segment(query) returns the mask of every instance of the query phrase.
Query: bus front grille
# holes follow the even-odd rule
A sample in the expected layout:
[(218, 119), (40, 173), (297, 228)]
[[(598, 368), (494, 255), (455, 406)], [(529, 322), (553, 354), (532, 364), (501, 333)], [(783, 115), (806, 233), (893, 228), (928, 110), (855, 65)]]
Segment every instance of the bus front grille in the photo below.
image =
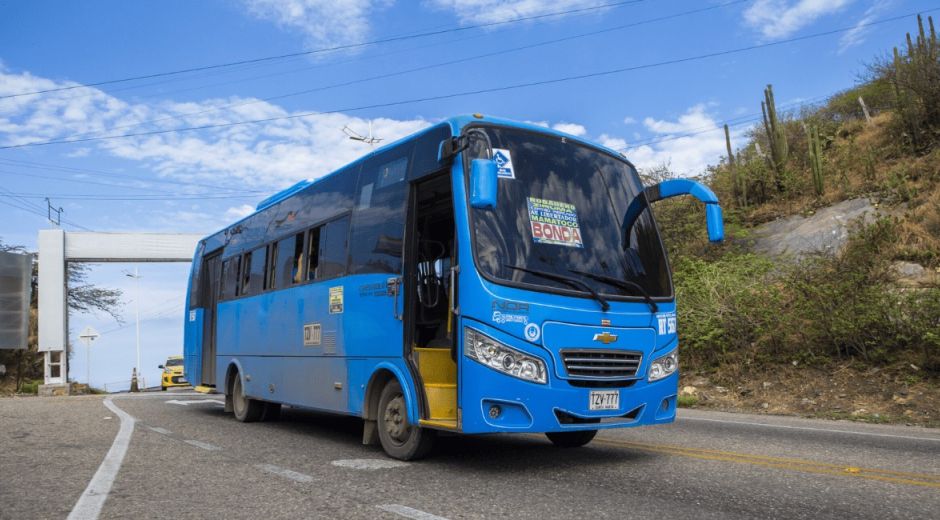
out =
[(600, 378), (605, 379), (621, 379), (635, 377), (642, 361), (642, 353), (633, 351), (604, 350), (596, 349), (571, 349), (560, 351), (568, 375), (572, 377)]

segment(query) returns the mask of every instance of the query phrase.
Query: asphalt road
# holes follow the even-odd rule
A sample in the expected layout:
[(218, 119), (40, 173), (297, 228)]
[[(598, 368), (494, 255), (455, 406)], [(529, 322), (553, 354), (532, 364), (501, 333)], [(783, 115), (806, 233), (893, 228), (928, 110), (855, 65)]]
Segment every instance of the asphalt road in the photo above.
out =
[(543, 436), (442, 437), (429, 459), (406, 464), (386, 458), (378, 447), (360, 446), (360, 421), (287, 408), (280, 422), (243, 424), (222, 412), (221, 397), (169, 392), (134, 396), (100, 397), (0, 399), (0, 519), (88, 517), (100, 511), (100, 518), (411, 518), (432, 520), (438, 518), (791, 518), (940, 518), (940, 430), (682, 410), (675, 425), (602, 432), (589, 447), (565, 450), (554, 448)]

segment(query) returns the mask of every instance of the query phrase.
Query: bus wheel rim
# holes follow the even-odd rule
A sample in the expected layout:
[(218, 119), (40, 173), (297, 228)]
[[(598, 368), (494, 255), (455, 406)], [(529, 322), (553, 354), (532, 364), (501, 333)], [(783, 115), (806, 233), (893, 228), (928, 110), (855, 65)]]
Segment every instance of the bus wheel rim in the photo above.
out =
[(407, 441), (410, 433), (410, 428), (408, 424), (404, 409), (404, 401), (403, 397), (400, 393), (390, 400), (384, 411), (383, 421), (386, 432), (392, 440), (398, 444), (402, 444)]

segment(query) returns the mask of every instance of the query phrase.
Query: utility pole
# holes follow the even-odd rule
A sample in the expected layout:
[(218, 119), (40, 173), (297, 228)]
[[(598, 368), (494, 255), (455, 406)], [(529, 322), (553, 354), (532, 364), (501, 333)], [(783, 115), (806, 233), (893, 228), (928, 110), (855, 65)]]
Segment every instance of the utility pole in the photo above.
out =
[(140, 373), (140, 323), (139, 304), (140, 298), (139, 281), (140, 277), (137, 266), (135, 269), (134, 274), (126, 273), (124, 274), (127, 276), (135, 279), (135, 311), (136, 333), (136, 364), (133, 372), (132, 385), (132, 390), (135, 385), (136, 380)]

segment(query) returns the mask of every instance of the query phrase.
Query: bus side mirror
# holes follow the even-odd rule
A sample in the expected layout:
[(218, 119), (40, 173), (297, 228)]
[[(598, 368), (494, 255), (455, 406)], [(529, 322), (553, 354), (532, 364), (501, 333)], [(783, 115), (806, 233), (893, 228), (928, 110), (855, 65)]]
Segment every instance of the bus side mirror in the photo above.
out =
[(689, 195), (694, 197), (705, 204), (706, 214), (706, 225), (710, 242), (720, 242), (724, 240), (723, 213), (716, 195), (708, 187), (701, 183), (687, 179), (672, 179), (647, 187), (644, 191), (645, 197), (636, 196), (628, 208), (623, 220), (622, 229), (623, 233), (627, 233), (632, 227), (636, 220), (648, 204), (668, 198), (685, 195)]
[(162, 365), (158, 365), (158, 368), (161, 369), (165, 369), (164, 365), (160, 364)]
[(723, 219), (723, 214), (720, 205), (716, 203), (708, 203), (706, 206), (706, 223), (708, 235), (711, 242), (722, 242), (724, 238)]
[(497, 206), (498, 188), (498, 167), (495, 161), (488, 159), (473, 159), (471, 163), (470, 182), (471, 194), (470, 198), (471, 206), (478, 209), (493, 209)]

